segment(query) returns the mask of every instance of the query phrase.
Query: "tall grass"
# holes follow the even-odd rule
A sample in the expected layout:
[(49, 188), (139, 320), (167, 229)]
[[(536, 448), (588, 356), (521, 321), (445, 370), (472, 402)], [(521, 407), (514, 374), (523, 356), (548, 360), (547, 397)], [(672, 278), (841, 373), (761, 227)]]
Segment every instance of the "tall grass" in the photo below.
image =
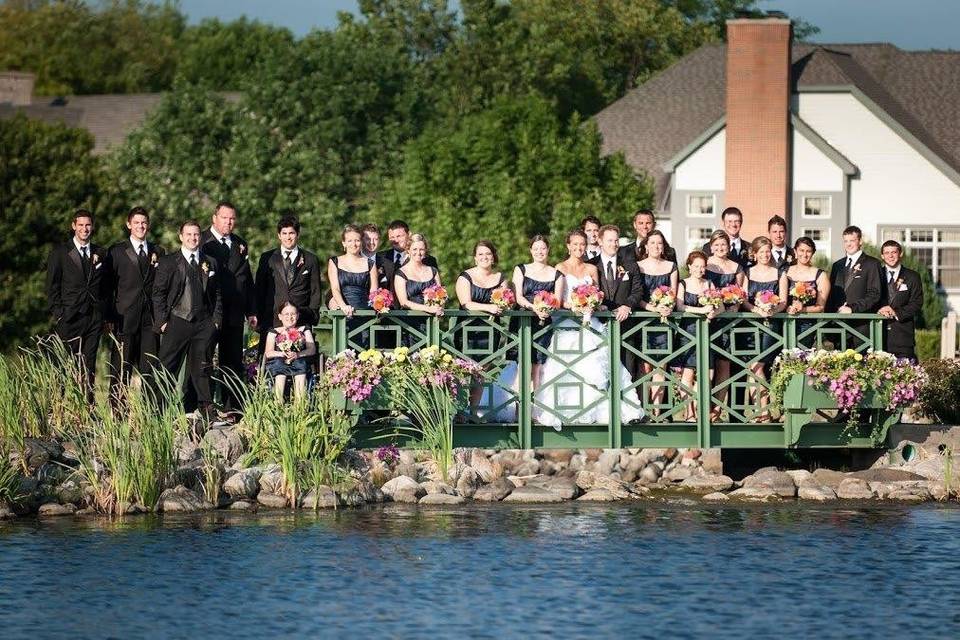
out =
[(9, 456), (1, 442), (0, 445), (0, 505), (7, 504), (12, 505), (20, 499), (20, 480), (18, 471), (14, 465), (10, 463)]

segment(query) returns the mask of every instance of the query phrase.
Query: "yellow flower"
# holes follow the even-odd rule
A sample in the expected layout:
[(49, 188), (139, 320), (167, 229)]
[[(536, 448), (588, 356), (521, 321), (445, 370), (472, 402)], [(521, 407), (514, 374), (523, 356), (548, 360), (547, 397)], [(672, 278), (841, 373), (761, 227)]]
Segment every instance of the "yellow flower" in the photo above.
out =
[(399, 362), (404, 362), (407, 358), (406, 354), (400, 353), (396, 355), (396, 360)]
[(857, 352), (854, 356), (855, 360), (859, 361), (863, 360), (863, 358), (862, 354), (858, 353)]
[(453, 357), (449, 354), (445, 354), (443, 357), (443, 362), (448, 363), (449, 363), (453, 361)]

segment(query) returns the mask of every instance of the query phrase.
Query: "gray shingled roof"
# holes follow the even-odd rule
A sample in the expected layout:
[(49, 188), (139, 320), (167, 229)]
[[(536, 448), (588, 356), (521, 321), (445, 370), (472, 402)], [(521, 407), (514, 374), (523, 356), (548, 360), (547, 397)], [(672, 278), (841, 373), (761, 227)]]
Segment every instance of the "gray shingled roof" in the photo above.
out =
[[(955, 171), (960, 171), (960, 51), (904, 51), (890, 44), (798, 44), (793, 47), (792, 79), (794, 87), (855, 86)], [(662, 201), (670, 180), (662, 165), (724, 115), (726, 45), (714, 44), (701, 47), (598, 113), (595, 118), (603, 139), (604, 153), (622, 151), (631, 165), (654, 178), (658, 202)]]

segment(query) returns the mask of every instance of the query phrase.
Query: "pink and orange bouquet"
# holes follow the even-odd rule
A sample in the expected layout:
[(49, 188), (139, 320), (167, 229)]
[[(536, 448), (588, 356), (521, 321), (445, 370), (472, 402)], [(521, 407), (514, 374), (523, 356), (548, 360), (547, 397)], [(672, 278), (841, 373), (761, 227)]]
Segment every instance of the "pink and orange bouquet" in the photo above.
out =
[(817, 289), (809, 283), (800, 281), (794, 284), (789, 291), (789, 294), (793, 299), (798, 301), (805, 306), (815, 301), (817, 297)]
[(698, 297), (698, 303), (704, 307), (711, 307), (716, 310), (722, 309), (723, 303), (723, 297), (720, 290), (713, 287), (710, 287), (701, 293)]
[(501, 288), (493, 291), (491, 295), (491, 300), (499, 309), (504, 310), (508, 309), (514, 305), (516, 301), (515, 295), (511, 289), (507, 288)]
[[(670, 286), (666, 285), (660, 285), (651, 292), (650, 300), (653, 305), (659, 308), (672, 309), (676, 302), (676, 294)], [(661, 316), (661, 322), (667, 322), (666, 317)]]
[(369, 301), (372, 309), (379, 314), (387, 313), (393, 305), (394, 298), (388, 289), (382, 288), (377, 288), (369, 294)]
[(539, 291), (534, 297), (532, 304), (535, 312), (539, 314), (548, 314), (560, 308), (561, 304), (559, 298), (549, 291)]
[(731, 307), (738, 307), (744, 303), (747, 298), (746, 292), (738, 285), (734, 283), (732, 283), (719, 290), (723, 299), (723, 305)]
[(585, 326), (589, 324), (592, 314), (600, 305), (604, 298), (603, 292), (596, 286), (592, 284), (583, 284), (574, 288), (571, 294), (571, 308), (574, 313), (582, 316), (582, 325)]
[(302, 331), (296, 327), (289, 327), (278, 332), (275, 344), (277, 349), (289, 356), (296, 353), (303, 351), (306, 345), (306, 340)]
[(762, 312), (768, 314), (772, 313), (777, 307), (781, 301), (778, 295), (769, 290), (763, 290), (758, 292), (754, 299), (754, 306)]
[(424, 298), (424, 302), (427, 306), (444, 308), (448, 299), (448, 294), (445, 288), (437, 283), (426, 288), (423, 293)]

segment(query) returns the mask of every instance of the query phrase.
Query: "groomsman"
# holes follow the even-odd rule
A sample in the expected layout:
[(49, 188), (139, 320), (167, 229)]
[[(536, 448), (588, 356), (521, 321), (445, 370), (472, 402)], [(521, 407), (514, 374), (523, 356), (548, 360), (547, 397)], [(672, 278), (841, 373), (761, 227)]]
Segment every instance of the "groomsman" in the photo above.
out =
[(153, 312), (156, 331), (162, 335), (159, 353), (160, 364), (173, 376), (177, 376), (185, 359), (187, 375), (184, 386), (186, 395), (192, 387), (199, 410), (210, 420), (213, 416), (213, 400), (211, 385), (213, 343), (223, 318), (223, 309), (221, 285), (224, 271), (216, 259), (200, 250), (201, 231), (199, 223), (191, 220), (182, 224), (179, 234), (181, 249), (159, 259), (153, 287)]
[(277, 222), (277, 233), (280, 246), (263, 254), (259, 261), (256, 278), (255, 296), (261, 339), (261, 345), (265, 346), (266, 334), (271, 327), (278, 326), (279, 320), (274, 314), (279, 303), (289, 301), (296, 307), (299, 315), (298, 323), (311, 327), (317, 323), (322, 302), (321, 283), (321, 270), (318, 258), (315, 254), (299, 247), (298, 242), (301, 228), (298, 218), (286, 215)]
[[(398, 307), (398, 303), (394, 288), (394, 276), (396, 272), (408, 260), (407, 251), (410, 241), (409, 225), (401, 220), (394, 220), (388, 226), (388, 237), (391, 247), (377, 254), (377, 270), (381, 280), (394, 296), (394, 307)], [(425, 265), (438, 268), (438, 264), (434, 256), (428, 254), (423, 261)]]
[[(736, 207), (727, 207), (721, 214), (722, 229), (730, 236), (730, 248), (728, 256), (731, 260), (737, 262), (746, 269), (750, 262), (749, 248), (752, 241), (740, 237), (743, 220), (742, 212)], [(712, 255), (709, 241), (702, 246), (703, 252), (708, 256)]]
[(55, 322), (55, 331), (73, 355), (78, 357), (87, 374), (88, 398), (92, 403), (96, 360), (104, 323), (103, 267), (105, 260), (105, 250), (91, 242), (94, 225), (93, 213), (81, 208), (75, 212), (71, 226), (74, 235), (67, 243), (53, 246), (47, 260), (46, 286), (49, 312)]
[(885, 350), (901, 358), (907, 358), (913, 361), (917, 360), (915, 349), (915, 318), (921, 311), (923, 303), (923, 295), (920, 274), (902, 265), (901, 261), (903, 250), (901, 245), (896, 241), (888, 240), (881, 247), (887, 293), (886, 297), (887, 303), (879, 309), (878, 313), (889, 320), (885, 325)]
[[(656, 219), (654, 213), (646, 208), (635, 212), (632, 223), (636, 236), (635, 240), (629, 242), (619, 248), (619, 255), (622, 261), (628, 261), (637, 262), (646, 258), (646, 240), (649, 235), (656, 227)], [(667, 244), (664, 251), (664, 259), (677, 263), (676, 251)]]
[(371, 264), (375, 264), (377, 259), (377, 249), (379, 248), (381, 235), (379, 227), (375, 224), (371, 223), (367, 223), (361, 227), (362, 235), (362, 253), (368, 260)]
[(795, 257), (793, 249), (787, 243), (787, 225), (785, 219), (778, 215), (773, 215), (768, 222), (768, 236), (772, 243), (772, 257), (774, 264), (780, 272), (785, 271), (789, 266), (795, 262)]
[(848, 226), (842, 234), (845, 256), (833, 263), (830, 275), (831, 290), (827, 302), (827, 313), (873, 313), (879, 309), (883, 295), (881, 274), (883, 270), (881, 263), (877, 259), (867, 255), (862, 250), (862, 232), (858, 226)]
[[(619, 252), (619, 243), (620, 231), (616, 225), (604, 225), (599, 229), (600, 255), (589, 261), (598, 268), (601, 289), (604, 294), (604, 306), (615, 313), (615, 319), (620, 322), (623, 330), (629, 329), (635, 323), (629, 318), (629, 314), (641, 307), (643, 296), (642, 278), (635, 260), (623, 260)], [(630, 350), (621, 350), (623, 364), (635, 380), (640, 370), (640, 362)], [(631, 338), (630, 343), (638, 345), (640, 341)]]
[[(223, 302), (223, 323), (212, 344), (218, 351), (220, 369), (231, 373), (243, 379), (245, 375), (242, 360), (244, 345), (244, 320), (253, 329), (258, 328), (254, 296), (254, 280), (249, 262), (249, 247), (244, 239), (233, 232), (237, 217), (236, 207), (228, 201), (222, 201), (216, 205), (210, 226), (202, 235), (200, 240), (203, 253), (215, 259), (221, 268), (219, 281)], [(223, 401), (227, 409), (239, 409), (237, 400), (228, 389), (224, 389)]]
[(111, 363), (111, 384), (113, 392), (121, 382), (129, 383), (132, 371), (136, 371), (142, 375), (149, 372), (154, 366), (158, 351), (159, 337), (155, 331), (152, 313), (152, 292), (155, 274), (160, 258), (166, 254), (163, 248), (147, 240), (149, 228), (149, 213), (142, 207), (134, 207), (128, 212), (126, 225), (130, 233), (129, 238), (111, 246), (106, 255), (107, 301), (108, 315), (117, 343), (112, 350)]
[(601, 225), (600, 220), (594, 216), (586, 216), (581, 222), (581, 229), (585, 234), (587, 238), (587, 248), (585, 258), (588, 262), (600, 255), (599, 236)]

